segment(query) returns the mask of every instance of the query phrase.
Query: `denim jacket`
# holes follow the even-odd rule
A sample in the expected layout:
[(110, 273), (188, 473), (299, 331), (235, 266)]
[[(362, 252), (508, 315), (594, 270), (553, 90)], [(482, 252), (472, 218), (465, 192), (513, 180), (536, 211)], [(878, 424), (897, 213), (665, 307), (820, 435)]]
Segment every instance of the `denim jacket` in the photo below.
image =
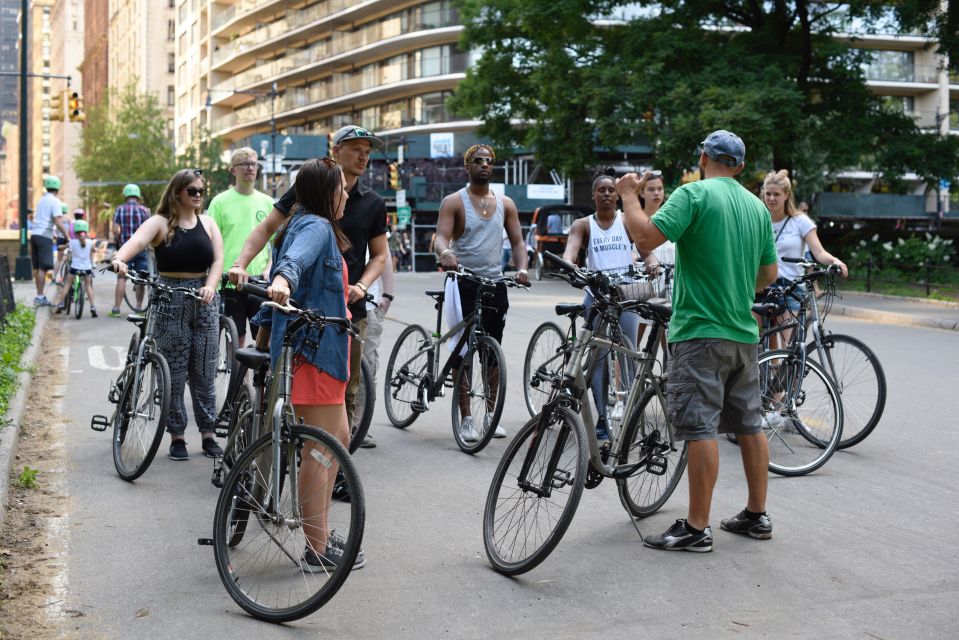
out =
[[(291, 218), (279, 246), (275, 248), (271, 276), (281, 275), (289, 282), (293, 297), (302, 307), (316, 310), (328, 316), (348, 317), (343, 282), (343, 260), (329, 221), (317, 215), (300, 212)], [(319, 330), (313, 328), (299, 332), (293, 342), (294, 349), (298, 351), (305, 339), (320, 346), (315, 349), (307, 347), (302, 353), (306, 359), (319, 369), (342, 381), (348, 380), (348, 334), (334, 327), (327, 327), (318, 339)], [(256, 316), (253, 323), (260, 325), (272, 325), (270, 344), (271, 359), (274, 366), (281, 351), (283, 338), (288, 324), (292, 317), (279, 311), (264, 306)]]

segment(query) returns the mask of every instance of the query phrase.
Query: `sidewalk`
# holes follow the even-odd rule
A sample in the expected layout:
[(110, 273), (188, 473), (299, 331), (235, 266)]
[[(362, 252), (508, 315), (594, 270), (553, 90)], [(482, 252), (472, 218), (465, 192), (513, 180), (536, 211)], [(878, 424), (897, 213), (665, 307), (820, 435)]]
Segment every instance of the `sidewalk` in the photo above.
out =
[(959, 304), (924, 300), (920, 298), (907, 298), (860, 292), (841, 292), (834, 302), (832, 313), (881, 323), (932, 328), (959, 331)]

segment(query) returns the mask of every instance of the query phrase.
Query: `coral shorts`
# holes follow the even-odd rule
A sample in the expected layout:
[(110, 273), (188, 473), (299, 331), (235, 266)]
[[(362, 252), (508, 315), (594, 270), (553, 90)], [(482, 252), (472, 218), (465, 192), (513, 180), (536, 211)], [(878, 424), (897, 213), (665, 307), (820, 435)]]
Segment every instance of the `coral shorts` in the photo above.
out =
[(291, 403), (295, 405), (317, 406), (344, 405), (347, 381), (338, 380), (329, 374), (320, 370), (300, 356), (294, 358)]

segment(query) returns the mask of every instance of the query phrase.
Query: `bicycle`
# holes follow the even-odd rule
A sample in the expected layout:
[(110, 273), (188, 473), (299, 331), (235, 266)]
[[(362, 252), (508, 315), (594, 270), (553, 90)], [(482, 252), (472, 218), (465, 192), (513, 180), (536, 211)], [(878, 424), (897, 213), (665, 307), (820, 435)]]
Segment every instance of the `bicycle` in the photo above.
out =
[[(215, 391), (217, 424), (230, 423), (230, 412), (232, 405), (228, 401), (231, 396), (230, 391), (236, 386), (238, 373), (234, 357), (238, 347), (239, 339), (238, 330), (232, 318), (225, 313), (225, 301), (221, 294), (219, 298), (218, 339), (218, 348), (214, 387)], [(229, 282), (228, 276), (224, 274), (221, 278), (221, 289)]]
[(83, 282), (83, 276), (69, 273), (69, 266), (72, 260), (72, 252), (68, 245), (66, 250), (62, 268), (63, 274), (58, 274), (61, 284), (69, 288), (63, 299), (64, 314), (69, 315), (72, 306), (76, 320), (82, 318), (85, 298), (85, 288)]
[[(365, 519), (365, 503), (358, 473), (347, 451), (330, 433), (296, 420), (291, 400), (295, 335), (314, 326), (322, 331), (330, 327), (356, 335), (352, 324), (344, 318), (325, 317), (317, 312), (268, 301), (262, 303), (277, 311), (295, 316), (288, 325), (275, 366), (271, 369), (269, 354), (250, 349), (240, 349), (237, 358), (253, 371), (257, 383), (252, 408), (243, 415), (249, 415), (253, 439), (231, 467), (216, 504), (212, 539), (198, 539), (199, 544), (213, 546), (217, 571), (226, 590), (239, 606), (258, 619), (274, 622), (289, 622), (313, 613), (333, 597), (349, 575), (360, 551)], [(315, 512), (317, 502), (324, 503), (339, 469), (348, 501), (330, 501), (323, 511)], [(261, 297), (267, 297), (265, 289), (244, 284), (244, 288)], [(326, 545), (321, 551), (317, 538), (326, 538)], [(308, 556), (320, 564), (307, 563)]]
[[(886, 382), (883, 368), (874, 352), (860, 340), (852, 336), (826, 331), (823, 326), (835, 296), (835, 277), (831, 274), (819, 279), (823, 293), (821, 302), (809, 286), (801, 301), (806, 305), (795, 317), (779, 326), (769, 329), (768, 338), (791, 329), (802, 320), (813, 339), (806, 345), (806, 353), (820, 364), (835, 384), (842, 400), (844, 414), (842, 434), (837, 449), (844, 449), (862, 442), (877, 426), (883, 414), (887, 395)], [(784, 258), (785, 261), (796, 263), (804, 269), (817, 269), (820, 265), (802, 259)]]
[[(539, 414), (525, 424), (510, 443), (495, 471), (485, 504), (483, 531), (485, 552), (494, 569), (506, 575), (517, 575), (529, 571), (547, 558), (567, 530), (585, 488), (593, 488), (605, 477), (615, 478), (622, 505), (632, 517), (647, 517), (663, 506), (677, 486), (686, 465), (686, 444), (675, 441), (669, 429), (665, 395), (665, 376), (655, 374), (656, 353), (672, 312), (670, 306), (659, 301), (618, 301), (604, 274), (580, 269), (547, 251), (543, 258), (557, 266), (577, 289), (589, 286), (594, 296), (593, 314), (599, 314), (595, 332), (588, 321), (578, 338), (561, 374), (552, 373), (547, 365), (537, 371), (553, 390)], [(590, 403), (582, 401), (593, 373), (609, 357), (603, 353), (618, 354), (635, 365), (622, 426), (609, 422), (610, 449), (599, 445)], [(654, 321), (642, 352), (637, 353), (617, 334), (619, 313), (633, 310)], [(560, 304), (555, 307), (558, 316), (582, 311), (583, 305)]]
[[(819, 468), (829, 460), (841, 439), (844, 419), (843, 405), (838, 389), (830, 376), (818, 361), (807, 357), (806, 323), (798, 321), (792, 324), (776, 326), (761, 333), (761, 345), (770, 343), (771, 337), (791, 328), (794, 333), (787, 348), (763, 351), (758, 358), (762, 412), (762, 427), (769, 444), (769, 470), (780, 475), (789, 476), (805, 475)], [(802, 286), (830, 276), (839, 270), (835, 266), (804, 274), (780, 291), (774, 290), (771, 295), (798, 298), (801, 306), (798, 318), (806, 318), (808, 297), (797, 292)], [(781, 314), (783, 306), (781, 300), (753, 305), (753, 311), (763, 318), (764, 326), (769, 326), (773, 319)], [(814, 334), (819, 332), (818, 319), (812, 322)]]
[[(404, 429), (413, 423), (420, 414), (425, 413), (435, 398), (445, 396), (445, 388), (454, 388), (452, 407), (452, 425), (455, 442), (463, 452), (474, 454), (482, 450), (492, 438), (501, 417), (505, 401), (506, 377), (506, 362), (501, 346), (482, 330), (483, 309), (489, 309), (496, 285), (529, 289), (509, 277), (488, 278), (462, 267), (446, 276), (459, 278), (479, 284), (475, 311), (441, 335), (445, 290), (429, 290), (424, 293), (436, 301), (437, 319), (435, 332), (429, 335), (421, 325), (411, 325), (405, 328), (396, 341), (386, 368), (384, 388), (384, 399), (387, 415), (393, 426)], [(475, 431), (472, 435), (463, 426), (460, 401), (468, 398)], [(455, 344), (445, 364), (440, 368), (441, 345), (452, 342), (455, 337)], [(450, 373), (459, 360), (456, 354), (464, 354), (451, 383), (448, 379)]]
[(123, 370), (111, 384), (107, 400), (117, 405), (110, 419), (103, 415), (94, 415), (91, 420), (91, 429), (103, 432), (109, 427), (113, 426), (113, 458), (118, 475), (124, 480), (133, 481), (142, 475), (152, 463), (160, 444), (168, 416), (171, 393), (169, 367), (164, 357), (159, 353), (154, 336), (159, 315), (169, 313), (167, 308), (174, 294), (179, 293), (199, 299), (196, 290), (183, 287), (171, 287), (150, 279), (146, 272), (135, 273), (129, 272), (127, 278), (153, 291), (145, 315), (131, 314), (126, 318), (139, 329), (131, 337)]

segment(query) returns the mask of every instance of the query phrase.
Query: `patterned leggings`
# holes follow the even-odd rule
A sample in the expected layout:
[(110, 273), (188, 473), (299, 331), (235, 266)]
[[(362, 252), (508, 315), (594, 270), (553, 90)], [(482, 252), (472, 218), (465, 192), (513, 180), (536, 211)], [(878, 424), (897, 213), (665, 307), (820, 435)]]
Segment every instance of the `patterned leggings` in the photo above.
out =
[[(166, 430), (173, 435), (184, 435), (187, 421), (184, 393), (186, 384), (189, 379), (195, 419), (201, 434), (214, 431), (216, 418), (215, 376), (218, 353), (219, 310), (218, 298), (207, 304), (178, 292), (158, 320), (155, 338), (159, 351), (167, 361), (171, 376), (171, 401)], [(202, 279), (183, 280), (160, 277), (159, 281), (170, 286), (196, 288), (202, 287), (206, 282)]]

